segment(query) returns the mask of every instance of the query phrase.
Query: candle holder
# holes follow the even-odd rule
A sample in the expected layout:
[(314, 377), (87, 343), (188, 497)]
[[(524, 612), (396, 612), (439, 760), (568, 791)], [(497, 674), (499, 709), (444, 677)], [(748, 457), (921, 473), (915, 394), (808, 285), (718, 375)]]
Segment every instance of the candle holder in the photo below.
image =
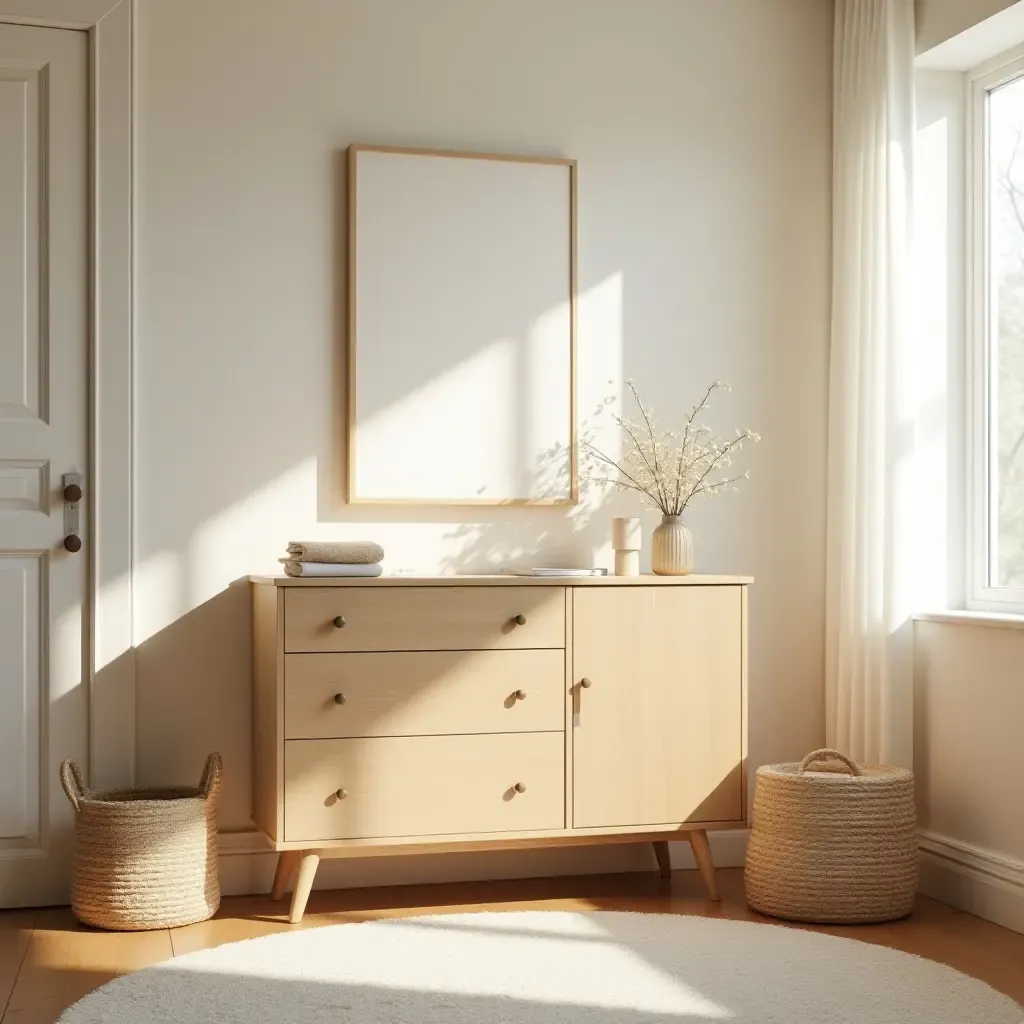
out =
[(616, 576), (639, 576), (639, 554), (642, 544), (641, 519), (634, 517), (627, 518), (614, 518), (612, 522), (612, 543), (615, 554), (615, 565), (614, 572)]

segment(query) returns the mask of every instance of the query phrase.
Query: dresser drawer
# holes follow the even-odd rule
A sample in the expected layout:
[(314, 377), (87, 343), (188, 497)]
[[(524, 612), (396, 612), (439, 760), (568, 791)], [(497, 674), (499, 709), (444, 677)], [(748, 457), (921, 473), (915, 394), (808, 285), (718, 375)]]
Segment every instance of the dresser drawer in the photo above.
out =
[(285, 743), (285, 839), (291, 842), (336, 839), (458, 834), (564, 828), (564, 735), (560, 733), (317, 740), (292, 740)]
[(329, 654), (290, 654), (285, 656), (285, 737), (291, 739), (553, 731), (565, 729), (565, 664), (562, 650), (512, 650), (506, 651), (333, 653)]
[[(318, 587), (288, 589), (285, 598), (285, 651), (292, 652), (447, 650), (538, 648), (563, 648), (565, 644), (564, 589), (560, 587), (455, 586), (418, 588)], [(517, 624), (517, 615), (526, 621)]]

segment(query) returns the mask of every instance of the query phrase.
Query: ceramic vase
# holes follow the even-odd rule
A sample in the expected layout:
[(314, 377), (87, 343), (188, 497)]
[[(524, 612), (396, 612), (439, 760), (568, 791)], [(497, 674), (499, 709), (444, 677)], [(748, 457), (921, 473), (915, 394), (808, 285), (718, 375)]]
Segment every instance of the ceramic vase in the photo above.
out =
[(651, 566), (653, 572), (658, 575), (685, 575), (693, 572), (694, 562), (694, 552), (692, 535), (689, 529), (683, 525), (679, 516), (671, 515), (664, 515), (661, 523), (654, 531), (652, 538)]

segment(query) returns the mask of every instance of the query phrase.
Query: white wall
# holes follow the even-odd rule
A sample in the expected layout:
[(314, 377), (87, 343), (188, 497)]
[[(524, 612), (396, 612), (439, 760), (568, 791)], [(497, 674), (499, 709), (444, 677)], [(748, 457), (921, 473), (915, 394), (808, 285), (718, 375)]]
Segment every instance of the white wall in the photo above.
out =
[(1018, 0), (915, 0), (917, 50), (919, 54), (927, 51), (1016, 3)]
[(800, 756), (823, 739), (823, 550), (830, 241), (831, 5), (817, 0), (519, 0), (290, 0), (138, 0), (135, 639), (138, 649), (138, 780), (188, 779), (213, 747), (226, 756), (222, 825), (235, 831), (249, 828), (249, 636), (246, 573), (273, 570), (287, 540), (311, 536), (379, 538), (391, 567), (436, 571), (481, 570), (508, 560), (608, 562), (609, 516), (624, 505), (591, 493), (583, 510), (370, 510), (342, 505), (343, 149), (352, 141), (569, 155), (579, 160), (580, 395), (583, 417), (629, 376), (667, 419), (716, 377), (735, 385), (716, 415), (721, 428), (750, 425), (765, 437), (751, 453), (749, 486), (693, 511), (700, 570), (751, 573), (751, 757), (754, 764)]
[(1024, 629), (965, 623), (918, 622), (915, 629), (915, 767), (920, 818), (926, 852), (922, 878), (923, 888), (935, 897), (1024, 932), (1024, 747), (1019, 738), (1024, 716), (1024, 691), (1021, 668), (1024, 663)]

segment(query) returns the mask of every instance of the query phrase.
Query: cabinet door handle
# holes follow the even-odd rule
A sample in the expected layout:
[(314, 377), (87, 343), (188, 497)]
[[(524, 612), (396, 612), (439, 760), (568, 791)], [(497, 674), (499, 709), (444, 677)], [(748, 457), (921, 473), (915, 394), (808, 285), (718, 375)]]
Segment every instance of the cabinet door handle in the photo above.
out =
[(346, 702), (346, 696), (342, 693), (337, 693), (334, 697), (334, 702), (338, 705), (344, 705)]
[(522, 614), (518, 614), (514, 617), (514, 621), (517, 625), (522, 626), (526, 624), (526, 616)]
[(583, 688), (589, 688), (592, 686), (592, 682), (589, 678), (585, 677), (581, 679), (580, 686)]
[(348, 794), (346, 789), (340, 788), (336, 791), (335, 795), (338, 800), (341, 800), (346, 798)]
[(517, 782), (514, 787), (515, 791), (520, 794), (526, 792), (526, 786), (521, 782)]
[(522, 700), (526, 699), (526, 692), (521, 689), (516, 690), (514, 695), (518, 700)]
[(334, 618), (333, 621), (334, 626), (338, 628), (343, 628), (346, 624), (346, 620), (343, 616), (339, 615)]

